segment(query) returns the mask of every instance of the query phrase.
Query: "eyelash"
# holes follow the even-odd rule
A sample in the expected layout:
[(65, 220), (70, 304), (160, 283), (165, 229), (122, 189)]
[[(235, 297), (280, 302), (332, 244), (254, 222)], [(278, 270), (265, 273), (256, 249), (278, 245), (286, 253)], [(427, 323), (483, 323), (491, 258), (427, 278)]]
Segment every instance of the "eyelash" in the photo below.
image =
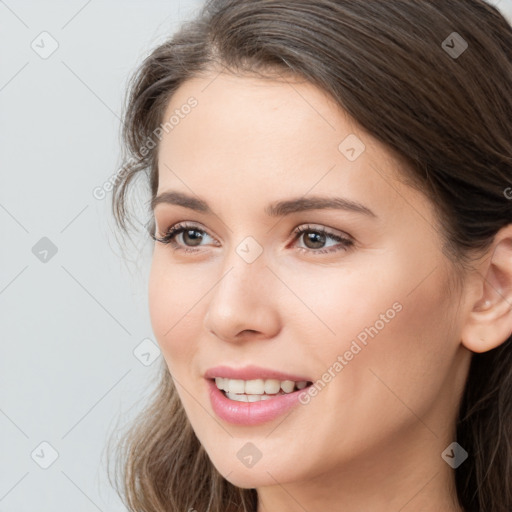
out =
[[(324, 235), (340, 243), (343, 247), (335, 249), (310, 249), (302, 247), (296, 248), (303, 252), (317, 254), (335, 253), (341, 251), (346, 251), (354, 245), (354, 241), (348, 238), (342, 237), (328, 231), (323, 228), (318, 228), (308, 225), (299, 227), (294, 230), (294, 242), (300, 238), (302, 234), (311, 232)], [(187, 253), (195, 253), (202, 250), (199, 248), (183, 247), (176, 243), (174, 239), (180, 234), (186, 231), (194, 230), (209, 236), (207, 232), (201, 229), (197, 225), (184, 223), (178, 223), (167, 230), (164, 236), (160, 238), (152, 234), (151, 237), (153, 240), (173, 247), (175, 251), (183, 251)]]

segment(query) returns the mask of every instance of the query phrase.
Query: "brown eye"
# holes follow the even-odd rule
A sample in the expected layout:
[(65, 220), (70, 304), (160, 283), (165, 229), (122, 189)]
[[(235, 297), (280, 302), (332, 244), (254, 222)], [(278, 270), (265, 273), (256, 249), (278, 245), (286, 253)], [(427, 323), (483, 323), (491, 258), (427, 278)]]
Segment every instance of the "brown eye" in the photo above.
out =
[[(304, 247), (298, 247), (299, 250), (309, 254), (323, 254), (349, 250), (355, 244), (349, 235), (343, 236), (330, 232), (323, 228), (308, 225), (299, 227), (294, 231), (295, 235), (295, 241), (299, 239), (303, 239)], [(195, 252), (200, 251), (200, 248), (205, 237), (214, 239), (207, 232), (195, 225), (181, 224), (177, 224), (168, 229), (164, 236), (159, 238), (154, 235), (151, 235), (154, 240), (164, 244), (170, 244), (176, 251)], [(336, 242), (335, 244), (325, 245), (330, 240)], [(214, 241), (215, 247), (220, 245)]]
[(303, 238), (304, 242), (307, 247), (311, 249), (320, 249), (326, 242), (326, 236), (317, 232), (305, 232)]
[(175, 250), (195, 251), (193, 249), (200, 246), (205, 236), (210, 237), (205, 231), (194, 225), (181, 224), (177, 224), (168, 229), (162, 238), (151, 235), (154, 240), (164, 244), (168, 244), (174, 247)]
[[(334, 233), (332, 233), (323, 228), (308, 225), (299, 227), (295, 231), (296, 236), (295, 239), (302, 239), (305, 247), (299, 247), (298, 249), (306, 253), (317, 254), (333, 253), (342, 250), (347, 250), (354, 245), (354, 241), (348, 236), (344, 237)], [(327, 246), (325, 245), (329, 239), (338, 243)]]
[[(198, 246), (201, 242), (203, 238), (202, 232), (200, 230), (194, 229), (186, 229), (181, 233), (182, 237), (182, 239), (185, 245)], [(188, 242), (190, 241), (191, 243)]]

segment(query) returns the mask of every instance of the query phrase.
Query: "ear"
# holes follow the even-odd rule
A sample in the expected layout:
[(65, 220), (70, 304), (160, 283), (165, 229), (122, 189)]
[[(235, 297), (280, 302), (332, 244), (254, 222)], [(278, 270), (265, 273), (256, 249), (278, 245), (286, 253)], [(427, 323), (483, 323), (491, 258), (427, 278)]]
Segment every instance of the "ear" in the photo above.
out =
[(471, 300), (469, 314), (461, 334), (462, 344), (468, 349), (477, 353), (486, 352), (504, 343), (512, 334), (512, 223), (499, 231), (496, 235), (492, 245), (479, 265), (475, 274), (476, 278), (476, 292)]

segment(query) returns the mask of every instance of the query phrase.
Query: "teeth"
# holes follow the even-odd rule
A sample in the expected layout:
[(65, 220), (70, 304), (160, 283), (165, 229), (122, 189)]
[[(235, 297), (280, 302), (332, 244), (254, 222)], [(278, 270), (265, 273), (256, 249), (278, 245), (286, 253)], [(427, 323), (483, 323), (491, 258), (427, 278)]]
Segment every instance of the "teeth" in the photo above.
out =
[(283, 381), (281, 384), (281, 389), (286, 393), (290, 393), (294, 390), (295, 384), (295, 382), (294, 381), (286, 380), (288, 381)]
[(290, 380), (280, 381), (273, 379), (260, 379), (248, 380), (232, 379), (217, 377), (215, 382), (218, 389), (225, 391), (228, 398), (239, 401), (256, 401), (262, 399), (267, 399), (267, 395), (275, 395), (280, 393), (290, 393), (297, 389), (304, 389), (307, 385), (307, 381), (303, 381), (295, 382)]
[[(263, 394), (264, 392), (264, 382), (261, 378), (256, 380), (250, 380), (245, 382), (245, 390), (241, 392), (243, 393), (248, 394)], [(233, 392), (231, 389), (231, 385), (230, 387), (230, 391)], [(245, 381), (240, 381), (243, 382)]]
[(230, 379), (228, 382), (228, 389), (226, 389), (226, 391), (228, 390), (232, 393), (241, 394), (245, 393), (245, 381), (241, 380), (236, 380)]
[(269, 395), (257, 394), (253, 395), (241, 394), (237, 394), (226, 392), (226, 396), (230, 399), (235, 401), (246, 402), (254, 402), (264, 400), (268, 400), (272, 398), (273, 397)]
[(226, 392), (226, 396), (232, 400), (243, 402), (248, 402), (248, 396), (244, 394), (238, 394)]
[(272, 379), (269, 379), (265, 380), (264, 388), (264, 392), (267, 394), (277, 394), (279, 391), (281, 387), (280, 381)]

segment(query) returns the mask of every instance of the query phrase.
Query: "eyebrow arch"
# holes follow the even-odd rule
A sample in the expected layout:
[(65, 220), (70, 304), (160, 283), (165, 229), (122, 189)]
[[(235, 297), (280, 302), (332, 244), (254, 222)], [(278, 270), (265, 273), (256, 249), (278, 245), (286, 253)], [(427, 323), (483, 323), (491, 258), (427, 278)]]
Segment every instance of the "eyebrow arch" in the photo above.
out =
[[(344, 210), (363, 214), (377, 219), (377, 215), (371, 210), (360, 203), (339, 197), (309, 196), (280, 201), (269, 204), (265, 209), (265, 213), (271, 217), (279, 217), (303, 211), (322, 209), (333, 209)], [(153, 198), (151, 202), (151, 209), (154, 210), (158, 204), (164, 203), (178, 205), (205, 214), (212, 214), (213, 212), (206, 201), (177, 191), (166, 191)]]

